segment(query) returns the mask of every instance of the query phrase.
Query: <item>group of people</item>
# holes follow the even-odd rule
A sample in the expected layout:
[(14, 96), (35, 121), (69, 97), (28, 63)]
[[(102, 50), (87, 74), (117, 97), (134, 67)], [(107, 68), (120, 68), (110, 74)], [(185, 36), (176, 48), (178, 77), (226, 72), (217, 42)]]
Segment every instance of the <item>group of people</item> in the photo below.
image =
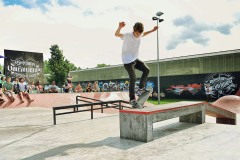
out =
[(87, 83), (85, 91), (84, 89), (83, 89), (80, 83), (77, 83), (77, 84), (74, 90), (75, 93), (86, 92), (100, 92), (100, 87), (99, 89), (98, 81), (95, 81), (93, 84), (90, 82)]
[[(77, 83), (75, 87), (74, 86), (72, 82), (73, 78), (70, 74), (69, 72), (66, 79), (66, 81), (62, 87), (63, 87), (63, 92), (66, 93), (71, 93), (75, 92), (73, 93), (89, 92), (99, 92), (100, 90), (98, 86), (98, 82), (96, 80), (92, 86), (92, 83), (88, 82), (85, 91), (82, 87), (79, 81), (78, 83)], [(52, 86), (49, 86), (49, 88), (53, 88), (53, 84)]]
[[(152, 94), (150, 96), (153, 100), (157, 100), (158, 98), (158, 93), (154, 90)], [(165, 99), (166, 97), (164, 92), (162, 90), (159, 95), (160, 97), (160, 99)]]
[(15, 78), (15, 81), (13, 82), (11, 82), (11, 77), (7, 77), (3, 76), (1, 77), (0, 88), (0, 102), (5, 102), (4, 98), (3, 100), (3, 95), (7, 96), (13, 103), (15, 100), (14, 94), (18, 94), (20, 98), (20, 102), (23, 103), (24, 103), (24, 99), (23, 99), (25, 96), (30, 103), (34, 101), (34, 99), (31, 99), (29, 93), (29, 88), (27, 84), (25, 83), (25, 79), (21, 77), (22, 78)]

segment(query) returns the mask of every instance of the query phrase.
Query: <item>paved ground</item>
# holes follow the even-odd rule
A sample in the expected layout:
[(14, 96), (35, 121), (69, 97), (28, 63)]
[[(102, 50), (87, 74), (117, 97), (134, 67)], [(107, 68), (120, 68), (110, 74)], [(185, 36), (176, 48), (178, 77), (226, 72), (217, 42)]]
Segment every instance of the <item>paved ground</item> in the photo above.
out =
[(32, 160), (69, 160), (73, 159), (82, 160), (149, 160), (202, 160), (235, 160), (240, 159), (240, 126), (214, 124), (214, 118), (207, 117), (207, 123), (200, 125), (191, 124), (178, 122), (178, 118), (154, 124), (154, 134), (155, 140), (151, 142), (147, 143), (121, 139), (119, 137), (119, 118), (118, 114), (108, 114), (94, 113), (95, 119), (91, 120), (88, 112), (57, 116), (57, 126), (53, 126), (52, 117), (52, 110), (48, 108), (30, 107), (26, 108), (2, 109), (0, 111), (0, 160), (13, 160), (17, 159)]

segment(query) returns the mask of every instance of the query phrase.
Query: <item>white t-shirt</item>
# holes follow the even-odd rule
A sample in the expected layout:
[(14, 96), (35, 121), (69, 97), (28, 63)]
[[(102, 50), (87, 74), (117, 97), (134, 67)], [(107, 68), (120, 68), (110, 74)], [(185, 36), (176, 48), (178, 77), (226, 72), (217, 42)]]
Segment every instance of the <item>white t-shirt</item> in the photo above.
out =
[(138, 58), (139, 54), (139, 48), (141, 40), (141, 36), (140, 35), (137, 39), (133, 34), (133, 32), (129, 33), (125, 33), (121, 39), (123, 40), (122, 51), (122, 60), (124, 64), (127, 64), (132, 62)]
[(25, 92), (26, 90), (26, 84), (22, 83), (19, 83), (19, 89), (21, 92)]

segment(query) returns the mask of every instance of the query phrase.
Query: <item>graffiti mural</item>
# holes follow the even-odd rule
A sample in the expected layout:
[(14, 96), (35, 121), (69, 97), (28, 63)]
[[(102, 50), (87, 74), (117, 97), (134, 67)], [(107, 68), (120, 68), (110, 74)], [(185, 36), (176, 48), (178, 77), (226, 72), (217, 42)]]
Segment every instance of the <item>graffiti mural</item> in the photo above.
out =
[(205, 78), (204, 85), (205, 87), (208, 83), (212, 88), (212, 92), (211, 96), (214, 98), (219, 98), (223, 96), (232, 94), (233, 92), (237, 91), (237, 84), (234, 84), (233, 80), (236, 78), (230, 73), (213, 73), (215, 74), (210, 74)]
[[(225, 95), (240, 95), (240, 72), (232, 72), (230, 73), (221, 73), (203, 74), (189, 75), (167, 76), (161, 77), (160, 81), (160, 85), (161, 85), (160, 89), (166, 96), (166, 98), (189, 99), (193, 99), (206, 100), (206, 93), (205, 88), (207, 83), (213, 88), (212, 93), (212, 98), (216, 100), (217, 99)], [(129, 79), (120, 79), (118, 80), (98, 80), (99, 87), (102, 92), (121, 91), (129, 91)], [(158, 90), (157, 81), (157, 77), (149, 77), (145, 87), (147, 88), (152, 87), (154, 92)], [(135, 84), (135, 89), (138, 89), (140, 82), (138, 78)], [(83, 89), (85, 89), (88, 82), (81, 82)], [(92, 84), (95, 82), (91, 82)]]
[(171, 92), (177, 95), (181, 95), (185, 90), (186, 93), (186, 91), (191, 93), (193, 95), (197, 93), (201, 90), (202, 84), (188, 84), (187, 86), (181, 85), (177, 85), (175, 86), (173, 85), (166, 89), (167, 92)]
[(228, 73), (219, 73), (203, 74), (189, 75), (169, 76), (161, 77), (161, 91), (163, 91), (166, 95), (166, 97), (170, 98), (191, 99), (197, 99), (201, 100), (206, 99), (206, 91), (205, 89), (207, 84), (211, 85), (212, 90), (211, 94), (212, 98), (216, 100), (217, 99), (223, 96), (228, 95), (236, 95), (238, 90), (240, 90), (239, 85), (240, 87), (240, 73), (238, 72), (230, 72)]

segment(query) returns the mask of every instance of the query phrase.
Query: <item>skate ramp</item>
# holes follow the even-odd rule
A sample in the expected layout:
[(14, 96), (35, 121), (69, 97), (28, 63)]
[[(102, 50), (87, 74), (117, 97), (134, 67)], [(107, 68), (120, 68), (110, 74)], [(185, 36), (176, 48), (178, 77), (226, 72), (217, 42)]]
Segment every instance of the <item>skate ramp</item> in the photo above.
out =
[(230, 95), (222, 97), (213, 103), (212, 104), (208, 103), (206, 105), (206, 109), (205, 113), (210, 116), (216, 117), (216, 121), (217, 123), (228, 124), (235, 124), (233, 125), (239, 124), (240, 114), (240, 97), (238, 96), (233, 95)]
[(81, 96), (99, 100), (102, 101), (120, 100), (129, 101), (129, 96), (128, 92), (92, 92), (88, 93), (52, 93), (34, 94), (30, 94), (31, 99), (34, 99), (34, 102), (30, 103), (29, 103), (27, 99), (24, 98), (24, 103), (20, 103), (20, 99), (18, 95), (14, 95), (15, 99), (14, 103), (4, 95), (3, 96), (5, 102), (0, 104), (0, 109), (7, 108), (29, 107), (40, 107), (51, 108), (57, 106), (72, 105), (76, 104), (76, 96)]

